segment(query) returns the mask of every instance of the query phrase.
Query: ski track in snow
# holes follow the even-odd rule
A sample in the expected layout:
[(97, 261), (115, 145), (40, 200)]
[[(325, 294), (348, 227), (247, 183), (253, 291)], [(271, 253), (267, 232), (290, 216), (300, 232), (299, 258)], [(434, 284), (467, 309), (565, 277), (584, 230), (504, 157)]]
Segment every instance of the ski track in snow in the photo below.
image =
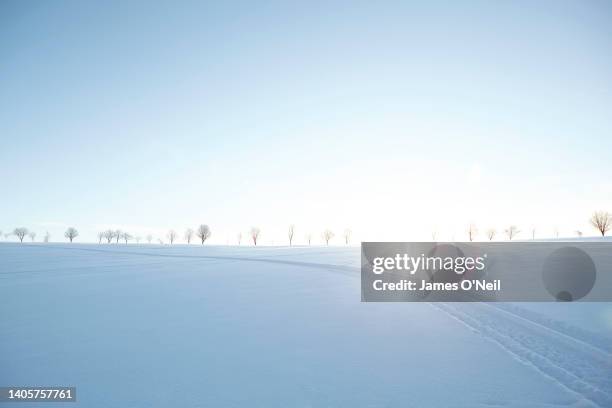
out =
[(497, 344), (520, 361), (526, 363), (567, 390), (578, 397), (579, 402), (595, 407), (612, 407), (612, 357), (608, 352), (574, 337), (542, 325), (516, 313), (520, 309), (515, 306), (513, 311), (508, 311), (489, 303), (430, 303), (431, 306), (447, 314), (469, 328)]

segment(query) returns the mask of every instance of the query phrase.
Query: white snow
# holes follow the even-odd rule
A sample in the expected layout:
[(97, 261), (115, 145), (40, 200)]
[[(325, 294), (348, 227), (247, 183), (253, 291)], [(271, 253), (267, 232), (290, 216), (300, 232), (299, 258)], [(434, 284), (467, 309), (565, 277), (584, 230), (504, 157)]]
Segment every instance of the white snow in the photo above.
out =
[(609, 316), (610, 304), (470, 304), (360, 303), (359, 248), (311, 247), (278, 248), (121, 245), (45, 245), (0, 243), (0, 386), (41, 385), (77, 386), (77, 403), (52, 404), (69, 407), (493, 407), (612, 406), (612, 330), (592, 315)]

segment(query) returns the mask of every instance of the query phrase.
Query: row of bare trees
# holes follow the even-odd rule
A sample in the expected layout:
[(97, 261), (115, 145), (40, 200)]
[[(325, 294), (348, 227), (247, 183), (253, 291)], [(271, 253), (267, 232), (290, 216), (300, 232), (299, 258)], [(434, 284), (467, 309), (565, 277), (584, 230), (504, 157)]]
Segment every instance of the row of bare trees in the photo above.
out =
[[(590, 218), (590, 224), (604, 237), (608, 231), (612, 230), (612, 215), (605, 211), (596, 211)], [(509, 227), (503, 230), (504, 235), (506, 236), (509, 241), (517, 237), (521, 231), (516, 225), (510, 225)], [(478, 229), (474, 224), (470, 224), (467, 230), (467, 234), (469, 241), (474, 241), (478, 233)], [(497, 233), (496, 229), (490, 228), (485, 231), (485, 235), (488, 240), (491, 241), (496, 237)], [(536, 228), (531, 228), (531, 238), (535, 240), (536, 232)], [(577, 230), (575, 232), (578, 237), (582, 237), (584, 232)], [(434, 231), (432, 235), (433, 241), (437, 240), (437, 235)], [(555, 236), (559, 238), (559, 230), (555, 228)]]
[[(133, 240), (139, 243), (143, 239), (139, 236), (134, 236), (127, 232), (118, 229), (114, 230), (109, 229), (98, 233), (98, 242), (117, 243), (121, 241), (126, 244)], [(596, 211), (590, 218), (590, 224), (604, 237), (612, 228), (612, 215), (605, 211)], [(186, 229), (183, 236), (184, 240), (189, 244), (196, 239), (203, 245), (212, 234), (209, 225), (202, 224), (194, 230), (190, 228)], [(14, 229), (12, 233), (5, 233), (4, 237), (16, 236), (22, 243), (27, 236), (34, 243), (37, 234), (24, 227)], [(515, 225), (511, 225), (502, 231), (508, 240), (514, 240), (522, 231)], [(252, 242), (256, 247), (261, 233), (261, 229), (253, 226), (249, 231), (249, 236)], [(473, 241), (477, 238), (479, 231), (475, 224), (470, 224), (467, 230), (468, 241)], [(70, 227), (65, 231), (64, 235), (71, 243), (80, 235), (77, 229)], [(287, 235), (289, 246), (293, 245), (296, 234), (296, 226), (292, 224), (288, 226)], [(326, 229), (320, 234), (327, 246), (336, 234), (330, 229)], [(178, 237), (178, 233), (172, 229), (167, 232), (166, 237), (170, 244), (174, 244)], [(487, 240), (492, 241), (497, 235), (497, 229), (489, 228), (484, 233)], [(352, 229), (346, 228), (343, 233), (344, 243), (348, 245), (352, 237)], [(313, 237), (313, 233), (307, 233), (305, 237), (307, 244), (311, 244)], [(237, 237), (238, 245), (242, 243), (243, 236), (240, 232)], [(154, 238), (149, 233), (145, 239), (150, 244)], [(44, 237), (44, 242), (49, 242), (51, 235), (47, 232)], [(535, 239), (536, 229), (531, 228), (531, 238)], [(436, 241), (438, 237), (435, 231), (432, 235), (432, 239)], [(582, 231), (576, 231), (577, 236), (582, 237)], [(164, 243), (163, 239), (158, 239), (159, 243)], [(558, 238), (559, 233), (556, 229), (555, 233)], [(0, 230), (0, 236), (4, 235)]]
[[(335, 233), (329, 229), (325, 229), (321, 235), (326, 244), (329, 245), (330, 241), (335, 237)], [(291, 224), (288, 229), (288, 237), (289, 245), (292, 246), (296, 228), (294, 224)], [(352, 237), (352, 230), (347, 227), (344, 231), (343, 236), (345, 244), (349, 244)], [(311, 245), (313, 234), (309, 232), (305, 237), (309, 245)]]
[[(293, 245), (296, 232), (296, 226), (292, 224), (288, 226), (287, 235), (289, 246)], [(256, 246), (261, 232), (260, 228), (256, 227), (252, 227), (250, 230), (250, 237), (254, 245)], [(321, 235), (326, 244), (329, 245), (329, 243), (335, 236), (334, 232), (329, 229), (325, 229)], [(348, 245), (352, 236), (352, 231), (347, 228), (344, 232), (344, 239), (346, 244)], [(305, 235), (305, 239), (309, 246), (312, 244), (313, 234), (309, 232)], [(237, 236), (237, 241), (238, 245), (241, 245), (243, 237), (243, 235), (240, 231)]]
[[(517, 236), (521, 232), (516, 225), (512, 225), (507, 228), (503, 230), (506, 237), (511, 240)], [(467, 234), (469, 241), (474, 241), (478, 235), (478, 228), (474, 224), (470, 224), (467, 230)], [(497, 234), (497, 230), (493, 228), (490, 228), (485, 231), (485, 235), (488, 240), (491, 241), (495, 238)], [(431, 236), (436, 240), (437, 236)]]
[[(122, 240), (126, 244), (133, 240), (139, 244), (143, 237), (135, 236), (127, 232), (117, 229), (116, 230), (108, 229), (97, 234), (98, 240), (100, 244), (104, 241), (109, 244), (113, 242), (118, 243)], [(196, 236), (203, 245), (207, 239), (211, 236), (211, 230), (208, 225), (202, 224), (196, 230), (189, 228), (185, 231), (184, 236), (185, 241), (189, 244)], [(170, 244), (173, 244), (178, 238), (178, 234), (174, 229), (170, 229), (165, 236)], [(154, 239), (153, 234), (148, 234), (145, 238), (150, 245)], [(164, 241), (158, 237), (157, 241), (163, 245)]]
[[(124, 242), (126, 244), (133, 240), (137, 243), (141, 243), (142, 237), (133, 235), (119, 229), (109, 229), (97, 233), (98, 243), (106, 242), (107, 244)], [(207, 224), (203, 224), (195, 229), (189, 228), (185, 230), (183, 237), (185, 242), (189, 244), (197, 238), (199, 242), (203, 245), (212, 233), (210, 228)], [(28, 236), (33, 243), (36, 237), (36, 233), (25, 228), (15, 228), (12, 234), (5, 234), (5, 239), (14, 234), (21, 242)], [(249, 231), (249, 235), (253, 245), (257, 245), (261, 232), (260, 227), (252, 227)], [(76, 228), (70, 227), (65, 231), (64, 235), (71, 243), (80, 235)], [(325, 229), (321, 235), (327, 246), (335, 236), (334, 232), (329, 229)], [(293, 224), (288, 227), (288, 236), (289, 246), (293, 245), (296, 230), (296, 226)], [(171, 245), (178, 239), (178, 233), (172, 229), (167, 232), (165, 237)], [(352, 231), (347, 228), (344, 232), (343, 236), (345, 244), (349, 245), (352, 235)], [(313, 233), (307, 233), (305, 237), (309, 245), (312, 243)], [(154, 239), (153, 235), (149, 234), (144, 238), (150, 244)], [(49, 242), (51, 235), (47, 232), (44, 238), (44, 242)], [(238, 246), (242, 241), (242, 233), (238, 233)], [(160, 244), (164, 243), (163, 239), (156, 239)], [(0, 236), (2, 235), (2, 231), (0, 231)]]
[[(27, 228), (23, 227), (19, 227), (14, 229), (12, 233), (6, 233), (3, 235), (1, 230), (0, 232), (0, 236), (4, 236), (5, 238), (9, 238), (12, 235), (16, 236), (22, 243), (27, 236), (34, 243), (37, 235), (35, 231), (31, 231)], [(78, 231), (74, 228), (71, 227), (66, 230), (65, 235), (71, 242), (78, 236)], [(47, 230), (43, 238), (43, 242), (49, 242), (51, 236)]]
[[(117, 243), (121, 241), (127, 243), (134, 239), (138, 244), (142, 238), (138, 236), (135, 237), (128, 233), (120, 230), (113, 230), (109, 229), (98, 233), (98, 242)], [(208, 225), (202, 224), (197, 229), (187, 228), (183, 235), (184, 242), (190, 244), (197, 239), (203, 245), (211, 235), (211, 230)], [(249, 231), (248, 235), (253, 245), (257, 246), (261, 232), (260, 227), (252, 227)], [(179, 236), (176, 230), (172, 229), (166, 233), (165, 237), (168, 243), (172, 245), (176, 242)], [(335, 236), (334, 232), (329, 229), (325, 229), (321, 235), (327, 246)], [(297, 227), (293, 224), (288, 227), (288, 236), (289, 246), (293, 245)], [(347, 228), (344, 232), (343, 236), (345, 244), (349, 245), (352, 235), (352, 231)], [(309, 245), (312, 243), (313, 233), (307, 233), (305, 238)], [(237, 241), (238, 245), (242, 245), (243, 235), (241, 231), (237, 236)], [(153, 236), (150, 234), (146, 236), (146, 240), (149, 244), (154, 240)], [(158, 238), (157, 241), (163, 245), (164, 240)]]

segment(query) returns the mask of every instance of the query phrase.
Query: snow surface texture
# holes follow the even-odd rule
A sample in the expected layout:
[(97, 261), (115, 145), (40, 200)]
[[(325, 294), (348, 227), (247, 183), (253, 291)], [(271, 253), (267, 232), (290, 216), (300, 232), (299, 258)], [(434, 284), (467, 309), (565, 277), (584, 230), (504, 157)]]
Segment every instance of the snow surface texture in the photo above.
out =
[(49, 385), (77, 386), (77, 403), (53, 403), (54, 407), (551, 407), (612, 407), (612, 305), (605, 303), (538, 304), (360, 303), (359, 254), (358, 248), (282, 247), (275, 248), (109, 245), (25, 245), (0, 243), (0, 386)]

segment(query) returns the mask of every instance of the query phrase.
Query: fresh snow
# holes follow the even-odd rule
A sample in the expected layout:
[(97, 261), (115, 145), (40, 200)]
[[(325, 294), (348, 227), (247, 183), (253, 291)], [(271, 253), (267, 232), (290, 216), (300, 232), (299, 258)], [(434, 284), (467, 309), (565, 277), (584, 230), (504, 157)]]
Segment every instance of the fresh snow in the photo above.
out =
[(612, 306), (608, 303), (535, 304), (383, 303), (360, 303), (359, 248), (319, 247), (228, 247), (198, 246), (14, 244), (5, 243), (0, 246), (0, 386), (77, 386), (77, 403), (52, 404), (56, 407), (537, 407), (612, 407)]

